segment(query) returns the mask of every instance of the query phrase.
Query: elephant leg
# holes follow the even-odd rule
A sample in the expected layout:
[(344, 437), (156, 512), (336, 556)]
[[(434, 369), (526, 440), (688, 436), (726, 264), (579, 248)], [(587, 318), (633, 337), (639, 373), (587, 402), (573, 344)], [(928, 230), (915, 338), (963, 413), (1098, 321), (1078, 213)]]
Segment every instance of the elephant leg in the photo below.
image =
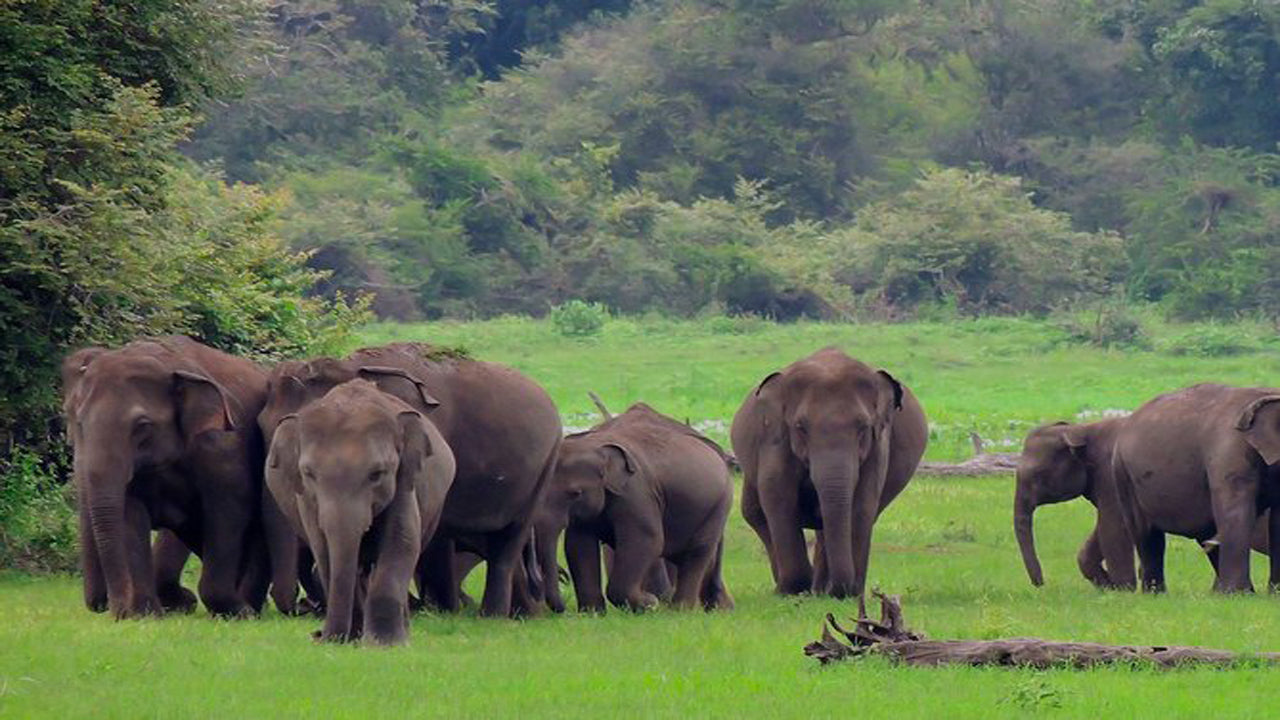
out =
[(829, 577), (823, 530), (817, 530), (815, 534), (813, 549), (813, 560), (814, 576), (812, 590), (816, 593), (826, 593), (829, 581)]
[[(643, 589), (643, 582), (654, 562), (660, 560), (662, 542), (658, 534), (646, 528), (628, 525), (615, 526), (615, 542), (613, 567), (607, 581), (606, 596), (610, 603), (618, 607), (624, 607), (637, 612), (656, 607), (659, 599)], [(684, 567), (680, 566), (678, 573), (677, 601), (680, 600), (679, 583), (683, 581)]]
[(1148, 527), (1140, 536), (1137, 543), (1137, 547), (1141, 565), (1142, 584), (1144, 592), (1162, 593), (1166, 590), (1164, 574), (1165, 535), (1163, 531)]
[(369, 640), (376, 644), (385, 645), (404, 644), (408, 639), (408, 605), (409, 587), (412, 581), (422, 545), (421, 541), (422, 531), (421, 520), (414, 500), (412, 511), (393, 512), (382, 532), (377, 558), (369, 582), (368, 594), (365, 603), (363, 624)]
[(1099, 538), (1099, 530), (1096, 525), (1079, 550), (1077, 556), (1077, 564), (1082, 575), (1098, 589), (1108, 589), (1112, 587), (1112, 581), (1103, 565), (1103, 555)]
[(644, 583), (644, 589), (662, 600), (670, 600), (674, 591), (673, 575), (679, 577), (677, 573), (670, 572), (668, 568), (669, 563), (661, 558), (651, 566)]
[(1250, 557), (1253, 528), (1256, 521), (1256, 492), (1251, 494), (1246, 487), (1247, 483), (1234, 483), (1228, 477), (1219, 485), (1229, 487), (1231, 491), (1215, 492), (1212, 497), (1213, 511), (1219, 545), (1219, 564), (1214, 585), (1214, 591), (1227, 593), (1238, 592), (1254, 592), (1250, 577)]
[(734, 606), (734, 601), (723, 580), (723, 560), (724, 540), (722, 536), (717, 544), (713, 563), (706, 573), (702, 587), (701, 598), (703, 606), (706, 610), (731, 610)]
[(535, 617), (542, 612), (544, 605), (541, 599), (535, 597), (531, 589), (528, 572), (524, 564), (517, 563), (513, 572), (512, 595), (512, 617), (521, 618)]
[(744, 489), (741, 500), (741, 511), (745, 520), (759, 538), (764, 548), (769, 561), (773, 578), (776, 585), (780, 580), (778, 568), (774, 555), (773, 545), (766, 516), (760, 502), (758, 493), (753, 489)]
[(559, 569), (557, 543), (560, 533), (549, 528), (543, 528), (535, 533), (538, 558), (543, 576), (544, 595), (547, 606), (555, 613), (563, 613), (565, 609), (565, 604), (559, 585)]
[(272, 579), (271, 557), (266, 538), (261, 522), (251, 522), (249, 536), (242, 545), (241, 568), (237, 590), (238, 594), (248, 606), (253, 615), (260, 614), (266, 603)]
[(78, 502), (79, 530), (80, 534), (81, 566), (83, 582), (83, 596), (86, 607), (94, 613), (106, 612), (108, 605), (108, 593), (96, 542), (94, 537), (87, 499), (82, 497)]
[(455, 541), (438, 533), (428, 544), (419, 574), (420, 590), (436, 608), (444, 612), (458, 612), (461, 607), (458, 582), (455, 578)]
[(1104, 564), (1104, 572), (1110, 583), (1110, 588), (1131, 591), (1137, 586), (1137, 578), (1134, 555), (1134, 543), (1130, 536), (1119, 510), (1111, 505), (1106, 505), (1100, 508), (1095, 533)]
[(125, 503), (126, 543), (126, 557), (130, 583), (130, 589), (126, 606), (128, 615), (135, 616), (163, 614), (163, 606), (156, 594), (154, 569), (152, 564), (151, 545), (151, 523), (149, 511), (141, 501), (135, 498), (127, 498)]
[(594, 535), (571, 526), (565, 530), (565, 553), (569, 571), (574, 586), (579, 612), (605, 613), (606, 608), (602, 585), (600, 543)]
[(194, 611), (198, 603), (196, 595), (181, 585), (181, 576), (191, 551), (172, 530), (161, 530), (156, 537), (152, 550), (157, 595), (166, 612), (174, 611), (189, 613)]
[(212, 615), (223, 617), (241, 617), (249, 615), (251, 610), (239, 593), (238, 583), (246, 538), (250, 528), (245, 508), (253, 505), (247, 493), (239, 492), (225, 486), (213, 487), (203, 494), (203, 526), (204, 534), (203, 567), (199, 585), (199, 597)]
[(683, 609), (692, 609), (701, 603), (706, 578), (716, 558), (716, 545), (697, 547), (685, 553), (677, 563), (678, 570), (676, 587), (672, 602), (674, 606)]
[(799, 494), (788, 488), (778, 488), (778, 492), (762, 494), (761, 503), (766, 519), (772, 544), (771, 555), (775, 563), (776, 590), (782, 594), (797, 594), (809, 592), (813, 585), (813, 574), (802, 529), (799, 520)]
[(261, 505), (263, 531), (268, 555), (270, 561), (271, 579), (270, 596), (279, 613), (292, 616), (299, 614), (298, 597), (300, 550), (300, 539), (268, 490), (264, 488)]

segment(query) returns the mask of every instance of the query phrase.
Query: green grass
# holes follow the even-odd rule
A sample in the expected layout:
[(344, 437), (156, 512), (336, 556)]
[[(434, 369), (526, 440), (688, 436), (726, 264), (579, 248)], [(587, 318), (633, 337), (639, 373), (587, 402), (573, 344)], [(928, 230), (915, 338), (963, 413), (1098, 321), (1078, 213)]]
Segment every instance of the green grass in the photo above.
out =
[[(734, 612), (547, 617), (521, 622), (427, 615), (414, 619), (411, 646), (389, 650), (314, 645), (307, 637), (318, 621), (268, 615), (257, 621), (219, 622), (200, 615), (118, 623), (82, 609), (77, 578), (0, 574), (0, 717), (124, 717), (393, 716), (482, 717), (744, 716), (1001, 717), (1275, 717), (1271, 704), (1280, 670), (1253, 667), (1167, 671), (1125, 668), (1095, 670), (909, 669), (874, 660), (822, 668), (801, 654), (802, 645), (818, 636), (824, 613), (852, 614), (854, 605), (821, 598), (779, 598), (773, 594), (760, 544), (735, 512), (727, 538), (726, 579), (739, 605)], [(895, 372), (917, 392), (940, 431), (933, 457), (962, 457), (970, 426), (990, 437), (1019, 436), (1026, 424), (1106, 408), (1131, 408), (1151, 394), (1203, 379), (1258, 384), (1275, 375), (1280, 360), (1269, 351), (1216, 360), (1153, 352), (1121, 354), (1057, 345), (1051, 330), (1023, 321), (897, 326), (753, 326), (747, 335), (715, 334), (690, 323), (613, 321), (596, 341), (568, 341), (532, 320), (502, 320), (485, 323), (370, 327), (364, 340), (419, 339), (467, 346), (478, 355), (514, 364), (547, 386), (565, 414), (589, 414), (588, 388), (618, 408), (641, 398), (680, 417), (726, 420), (758, 377), (803, 353), (832, 342)], [(1169, 594), (1159, 597), (1094, 591), (1077, 573), (1073, 558), (1093, 519), (1082, 501), (1044, 508), (1037, 515), (1038, 538), (1048, 585), (1036, 590), (1025, 579), (1010, 527), (1011, 479), (948, 480), (917, 478), (878, 524), (871, 570), (872, 583), (902, 596), (909, 625), (935, 638), (1032, 636), (1117, 643), (1199, 644), (1245, 652), (1280, 650), (1280, 600), (1269, 596), (1214, 597), (1208, 563), (1190, 541), (1171, 538), (1168, 561)], [(1256, 561), (1254, 583), (1265, 581), (1263, 563)]]

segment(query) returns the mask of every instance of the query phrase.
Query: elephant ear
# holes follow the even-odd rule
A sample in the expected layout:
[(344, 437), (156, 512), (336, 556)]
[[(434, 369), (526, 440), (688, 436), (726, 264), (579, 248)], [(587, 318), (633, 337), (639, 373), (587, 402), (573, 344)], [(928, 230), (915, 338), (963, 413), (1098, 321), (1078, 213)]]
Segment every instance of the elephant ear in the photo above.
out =
[(877, 375), (881, 377), (885, 382), (884, 396), (886, 401), (881, 406), (891, 408), (896, 411), (901, 409), (904, 392), (902, 385), (891, 374), (884, 370), (877, 370)]
[(638, 466), (631, 451), (619, 443), (610, 442), (602, 445), (600, 450), (606, 454), (606, 463), (604, 477), (604, 484), (606, 491), (615, 494), (621, 494), (630, 483), (638, 470)]
[(753, 396), (760, 397), (770, 384), (783, 375), (782, 371), (775, 371), (766, 376), (757, 386), (754, 391)]
[(1063, 442), (1074, 457), (1083, 458), (1087, 446), (1088, 436), (1087, 431), (1075, 426), (1067, 426), (1062, 430), (1061, 437)]
[(173, 371), (174, 394), (176, 398), (180, 428), (188, 441), (207, 431), (228, 431), (236, 429), (228, 393), (220, 384), (205, 375), (184, 370)]
[(1244, 433), (1247, 441), (1261, 456), (1268, 465), (1274, 465), (1280, 462), (1280, 395), (1269, 395), (1254, 400), (1242, 413), (1236, 425), (1237, 429)]
[(280, 512), (288, 519), (294, 530), (300, 535), (305, 535), (305, 530), (297, 509), (297, 498), (303, 491), (299, 466), (300, 453), (299, 426), (296, 415), (290, 414), (280, 420), (268, 451), (264, 476), (265, 485)]
[[(77, 351), (67, 356), (64, 360), (61, 367), (61, 377), (64, 401), (63, 406), (64, 417), (71, 419), (74, 415), (79, 404), (79, 389), (81, 379), (94, 359), (108, 350), (98, 347), (89, 347)], [(68, 440), (72, 437), (68, 432)]]
[[(415, 377), (407, 371), (401, 368), (382, 366), (362, 366), (357, 371), (360, 377), (375, 382), (383, 391), (414, 404), (418, 401), (427, 412), (439, 406), (439, 401), (433, 397), (422, 380)], [(391, 378), (397, 378), (411, 383), (415, 389), (412, 395), (401, 392), (395, 392), (394, 388), (399, 382)]]

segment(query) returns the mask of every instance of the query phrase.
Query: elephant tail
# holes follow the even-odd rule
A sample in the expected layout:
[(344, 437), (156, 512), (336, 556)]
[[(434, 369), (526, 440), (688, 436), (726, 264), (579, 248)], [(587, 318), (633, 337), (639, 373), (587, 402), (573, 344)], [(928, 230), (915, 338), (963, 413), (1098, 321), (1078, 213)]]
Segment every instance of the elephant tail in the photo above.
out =
[(724, 610), (733, 609), (734, 601), (723, 580), (723, 562), (724, 540), (722, 535), (717, 545), (714, 561), (708, 569), (703, 585), (701, 598), (704, 608), (708, 610)]

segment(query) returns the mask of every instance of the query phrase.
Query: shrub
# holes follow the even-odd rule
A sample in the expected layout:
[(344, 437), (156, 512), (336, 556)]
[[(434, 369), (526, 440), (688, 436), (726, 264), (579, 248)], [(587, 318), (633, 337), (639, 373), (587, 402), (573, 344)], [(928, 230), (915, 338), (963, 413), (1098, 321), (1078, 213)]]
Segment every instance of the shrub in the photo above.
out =
[(550, 318), (554, 327), (559, 334), (566, 337), (592, 337), (600, 334), (609, 316), (608, 310), (604, 305), (580, 300), (572, 300), (552, 308)]
[(70, 487), (59, 482), (68, 460), (63, 452), (42, 458), (39, 454), (18, 447), (0, 465), (0, 566), (30, 571), (67, 571), (76, 568), (77, 550), (77, 524), (70, 496)]
[(1161, 345), (1164, 351), (1174, 355), (1186, 355), (1204, 357), (1224, 357), (1251, 353), (1261, 350), (1252, 338), (1241, 335), (1238, 329), (1213, 325), (1202, 325), (1166, 339)]
[(1149, 349), (1151, 345), (1149, 335), (1140, 318), (1126, 308), (1102, 306), (1092, 313), (1070, 317), (1058, 323), (1059, 327), (1067, 333), (1071, 341), (1107, 348)]

